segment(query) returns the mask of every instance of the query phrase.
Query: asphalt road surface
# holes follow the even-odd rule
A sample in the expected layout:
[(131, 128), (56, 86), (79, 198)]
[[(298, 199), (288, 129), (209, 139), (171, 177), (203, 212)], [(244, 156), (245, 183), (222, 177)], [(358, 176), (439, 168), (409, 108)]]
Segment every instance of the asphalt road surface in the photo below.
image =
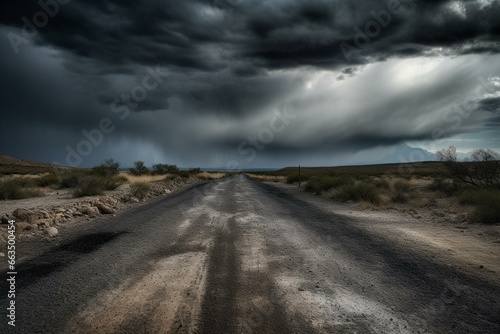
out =
[(1, 283), (2, 333), (324, 333), (500, 333), (500, 292), (499, 287), (475, 277), (468, 276), (390, 240), (376, 237), (346, 217), (322, 209), (282, 189), (238, 175), (232, 178), (202, 183), (172, 195), (126, 210), (113, 217), (107, 216), (62, 230), (60, 240), (38, 245), (20, 243), (18, 253), (36, 255), (19, 264), (16, 285), (16, 329), (7, 325), (6, 313), (8, 284), (4, 278)]

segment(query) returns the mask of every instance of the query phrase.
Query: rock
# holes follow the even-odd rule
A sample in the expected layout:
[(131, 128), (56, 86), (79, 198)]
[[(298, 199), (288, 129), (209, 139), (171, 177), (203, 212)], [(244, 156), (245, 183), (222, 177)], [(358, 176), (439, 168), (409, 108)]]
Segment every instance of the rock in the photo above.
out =
[(131, 198), (130, 196), (129, 203), (139, 203), (139, 199), (133, 196)]
[(16, 232), (21, 232), (25, 230), (31, 230), (32, 228), (31, 224), (27, 222), (16, 222), (15, 224), (16, 228)]
[(13, 212), (13, 216), (18, 219), (16, 220), (23, 221), (32, 222), (33, 218), (33, 214), (30, 210), (19, 208)]
[(48, 227), (45, 231), (48, 236), (51, 237), (56, 237), (58, 234), (58, 229), (54, 227)]
[(86, 206), (81, 209), (80, 210), (81, 213), (85, 215), (87, 215), (92, 218), (97, 217), (100, 213), (98, 208), (94, 206)]
[(44, 227), (48, 228), (48, 227), (52, 226), (54, 222), (53, 219), (39, 219), (41, 220), (37, 220), (36, 223), (38, 226), (39, 227), (43, 228)]
[(113, 208), (104, 204), (100, 203), (96, 203), (98, 204), (96, 205), (99, 211), (103, 214), (111, 214), (115, 212)]

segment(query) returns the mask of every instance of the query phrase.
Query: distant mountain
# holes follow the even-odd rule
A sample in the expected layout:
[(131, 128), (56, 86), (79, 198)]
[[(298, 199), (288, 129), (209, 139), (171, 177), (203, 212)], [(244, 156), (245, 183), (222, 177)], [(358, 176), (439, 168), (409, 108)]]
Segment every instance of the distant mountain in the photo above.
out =
[(380, 164), (393, 163), (415, 162), (430, 161), (436, 161), (437, 159), (436, 155), (424, 149), (411, 147), (405, 144), (400, 144), (394, 148), (393, 152), (386, 155), (375, 163), (382, 163)]

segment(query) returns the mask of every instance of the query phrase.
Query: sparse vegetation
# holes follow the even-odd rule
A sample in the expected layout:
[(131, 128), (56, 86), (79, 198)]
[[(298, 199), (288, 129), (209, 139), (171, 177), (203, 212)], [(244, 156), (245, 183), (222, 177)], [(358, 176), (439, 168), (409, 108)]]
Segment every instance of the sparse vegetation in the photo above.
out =
[(458, 198), (460, 204), (467, 205), (474, 205), (476, 206), (473, 212), (469, 216), (469, 218), (472, 222), (486, 224), (491, 224), (500, 223), (500, 190), (478, 189), (471, 189), (463, 192)]
[(34, 181), (37, 186), (42, 187), (58, 186), (60, 182), (59, 178), (56, 174), (52, 173), (41, 176)]
[(183, 178), (189, 178), (191, 175), (192, 174), (188, 171), (179, 171), (175, 173), (177, 175)]
[(104, 163), (93, 168), (92, 169), (92, 173), (96, 175), (105, 176), (115, 176), (119, 174), (119, 163), (114, 161), (113, 159), (109, 159), (104, 162)]
[(33, 188), (35, 185), (32, 179), (21, 177), (23, 178), (13, 178), (2, 181), (0, 181), (0, 199), (4, 200), (21, 199), (29, 198), (34, 197), (40, 197), (44, 195), (42, 190)]
[(339, 177), (331, 176), (324, 175), (322, 176), (314, 176), (309, 179), (305, 188), (306, 191), (313, 192), (317, 194), (321, 194), (321, 192), (330, 190), (330, 189), (338, 187), (345, 185), (351, 185), (355, 183), (351, 178), (338, 176)]
[(383, 178), (379, 178), (372, 181), (373, 186), (374, 185), (378, 188), (388, 190), (390, 190), (390, 184), (387, 179)]
[(398, 180), (393, 183), (392, 190), (390, 196), (391, 201), (395, 203), (404, 203), (408, 202), (408, 193), (410, 189), (410, 184), (406, 181)]
[(175, 173), (179, 171), (179, 169), (176, 165), (164, 164), (154, 164), (152, 167), (152, 173), (155, 175), (162, 175)]
[(347, 201), (353, 201), (357, 202), (362, 201), (366, 201), (371, 203), (377, 205), (381, 203), (381, 199), (378, 188), (372, 184), (361, 183), (355, 184), (345, 185), (341, 187), (333, 194), (332, 198), (338, 200), (346, 202)]
[(150, 174), (150, 170), (145, 166), (144, 162), (140, 161), (136, 161), (135, 163), (134, 161), (134, 166), (133, 168), (129, 168), (129, 173), (136, 176), (145, 175), (146, 175)]
[(76, 197), (92, 196), (101, 195), (104, 193), (105, 187), (100, 177), (85, 176), (78, 180), (78, 184), (75, 188), (73, 192), (73, 197), (78, 198)]
[(202, 172), (197, 175), (200, 179), (204, 180), (221, 179), (227, 177), (227, 174), (225, 173), (216, 173)]
[(287, 176), (286, 182), (291, 184), (292, 183), (299, 182), (299, 180), (302, 182), (304, 182), (308, 180), (308, 178), (307, 176), (302, 174), (300, 176), (299, 173), (294, 173)]
[(139, 199), (143, 199), (146, 196), (147, 192), (151, 190), (151, 187), (149, 183), (143, 182), (135, 182), (131, 184), (130, 189), (132, 195)]

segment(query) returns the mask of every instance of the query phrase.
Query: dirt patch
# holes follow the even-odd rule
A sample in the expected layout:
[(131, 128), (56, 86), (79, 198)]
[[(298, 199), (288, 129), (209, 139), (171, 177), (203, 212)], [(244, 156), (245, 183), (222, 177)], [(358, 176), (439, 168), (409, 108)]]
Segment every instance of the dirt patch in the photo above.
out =
[[(296, 185), (291, 185), (280, 183), (269, 183), (274, 186), (293, 193), (297, 197), (314, 203), (324, 209), (348, 217), (370, 232), (382, 238), (389, 239), (400, 244), (403, 248), (408, 247), (415, 250), (444, 264), (455, 268), (465, 273), (479, 277), (500, 285), (500, 226), (477, 225), (468, 223), (464, 217), (464, 212), (468, 208), (460, 208), (456, 205), (451, 205), (452, 199), (444, 199), (441, 205), (427, 210), (423, 208), (413, 209), (400, 205), (381, 206), (377, 207), (363, 203), (341, 203), (335, 202), (323, 196), (316, 196), (305, 192)], [(435, 212), (442, 212), (437, 218)]]
[(182, 328), (182, 333), (197, 333), (200, 319), (201, 306), (200, 302), (204, 292), (206, 276), (206, 254), (199, 252), (181, 254), (162, 259), (151, 263), (151, 271), (145, 274), (138, 280), (125, 282), (117, 288), (107, 292), (91, 301), (75, 318), (71, 320), (65, 332), (70, 333), (114, 333), (119, 332), (126, 327), (128, 332), (143, 333), (175, 333)]

